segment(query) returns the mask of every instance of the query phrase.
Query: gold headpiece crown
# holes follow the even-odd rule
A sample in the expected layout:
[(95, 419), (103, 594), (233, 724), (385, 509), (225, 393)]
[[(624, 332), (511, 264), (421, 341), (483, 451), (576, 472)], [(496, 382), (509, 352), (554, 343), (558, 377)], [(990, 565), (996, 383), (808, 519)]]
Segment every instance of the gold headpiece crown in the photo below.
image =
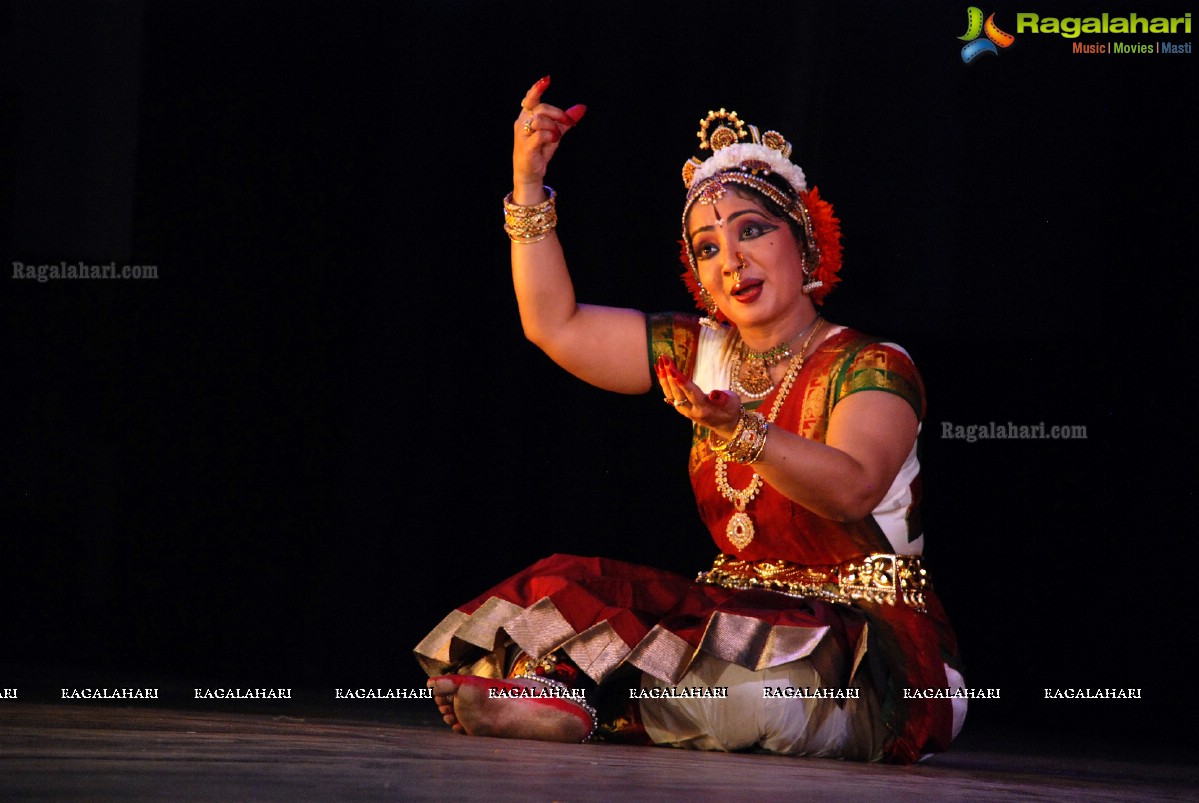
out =
[[(714, 157), (717, 152), (740, 143), (748, 137), (753, 145), (762, 146), (781, 155), (783, 160), (788, 162), (793, 148), (781, 133), (772, 130), (760, 135), (758, 127), (745, 123), (736, 112), (722, 108), (717, 111), (711, 111), (701, 120), (697, 136), (700, 140), (699, 150), (712, 150)], [(682, 175), (686, 187), (691, 188), (697, 171), (704, 167), (705, 161), (692, 156), (683, 167)], [(769, 172), (777, 165), (770, 162), (750, 157), (742, 161), (739, 166), (755, 173), (762, 171)], [(784, 176), (794, 186), (793, 176)], [(796, 186), (797, 190), (805, 190), (806, 186)], [(803, 182), (802, 171), (798, 179)], [(717, 127), (709, 132), (715, 122)]]

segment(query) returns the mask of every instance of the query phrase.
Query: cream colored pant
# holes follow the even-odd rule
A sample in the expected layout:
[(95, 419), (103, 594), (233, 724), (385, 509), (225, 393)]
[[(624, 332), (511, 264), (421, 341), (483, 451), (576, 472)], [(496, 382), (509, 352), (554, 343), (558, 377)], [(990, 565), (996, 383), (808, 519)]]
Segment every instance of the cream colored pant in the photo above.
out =
[[(768, 696), (765, 688), (817, 689), (822, 685), (809, 660), (799, 660), (761, 671), (750, 670), (702, 653), (675, 688), (727, 688), (727, 698), (640, 699), (641, 714), (648, 733), (655, 743), (693, 749), (731, 751), (756, 748), (781, 754), (873, 761), (881, 759), (885, 730), (881, 724), (876, 697), (868, 686), (858, 684), (859, 699), (838, 700)], [(645, 674), (642, 689), (672, 687)], [(955, 704), (954, 736), (960, 728), (965, 714), (963, 699), (960, 712)], [(950, 669), (950, 685), (962, 686), (962, 677)]]

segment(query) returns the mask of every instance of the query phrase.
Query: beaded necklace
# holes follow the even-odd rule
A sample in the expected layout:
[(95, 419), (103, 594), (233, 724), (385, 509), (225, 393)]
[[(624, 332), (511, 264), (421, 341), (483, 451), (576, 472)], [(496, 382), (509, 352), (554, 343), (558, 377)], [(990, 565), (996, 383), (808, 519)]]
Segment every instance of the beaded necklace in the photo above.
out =
[[(763, 484), (760, 476), (754, 471), (749, 485), (743, 489), (733, 489), (727, 479), (727, 463), (729, 459), (727, 453), (718, 453), (715, 469), (715, 479), (717, 487), (723, 497), (734, 504), (735, 510), (726, 528), (726, 535), (731, 543), (739, 550), (743, 550), (753, 540), (755, 533), (753, 522), (746, 510), (747, 505), (758, 495)], [(776, 397), (767, 416), (767, 423), (774, 422), (804, 364), (807, 348), (821, 327), (823, 320), (819, 314), (813, 322), (814, 327), (797, 354), (793, 356)], [(736, 371), (735, 364), (729, 370)]]

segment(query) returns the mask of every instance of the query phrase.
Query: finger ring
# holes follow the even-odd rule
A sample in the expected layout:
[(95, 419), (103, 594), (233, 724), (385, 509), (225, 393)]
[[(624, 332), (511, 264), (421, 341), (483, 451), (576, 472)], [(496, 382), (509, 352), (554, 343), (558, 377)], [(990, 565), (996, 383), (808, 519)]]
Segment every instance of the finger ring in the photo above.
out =
[(535, 118), (532, 114), (524, 123), (523, 128), (526, 134), (530, 135), (534, 132), (532, 126), (533, 126)]
[(671, 402), (673, 406), (677, 407), (684, 406), (688, 406), (692, 403), (688, 399), (684, 398), (685, 399), (675, 400)]

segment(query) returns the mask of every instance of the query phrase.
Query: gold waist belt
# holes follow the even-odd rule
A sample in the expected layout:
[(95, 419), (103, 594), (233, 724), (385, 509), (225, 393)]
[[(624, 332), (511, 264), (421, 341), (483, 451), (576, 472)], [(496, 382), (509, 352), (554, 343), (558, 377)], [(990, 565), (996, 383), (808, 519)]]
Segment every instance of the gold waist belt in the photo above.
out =
[(894, 605), (901, 602), (921, 612), (925, 611), (925, 591), (932, 586), (920, 557), (877, 553), (829, 567), (806, 567), (780, 560), (747, 561), (723, 554), (717, 557), (711, 569), (698, 575), (696, 582), (736, 589), (764, 589), (798, 597), (819, 599), (846, 604), (859, 601)]

